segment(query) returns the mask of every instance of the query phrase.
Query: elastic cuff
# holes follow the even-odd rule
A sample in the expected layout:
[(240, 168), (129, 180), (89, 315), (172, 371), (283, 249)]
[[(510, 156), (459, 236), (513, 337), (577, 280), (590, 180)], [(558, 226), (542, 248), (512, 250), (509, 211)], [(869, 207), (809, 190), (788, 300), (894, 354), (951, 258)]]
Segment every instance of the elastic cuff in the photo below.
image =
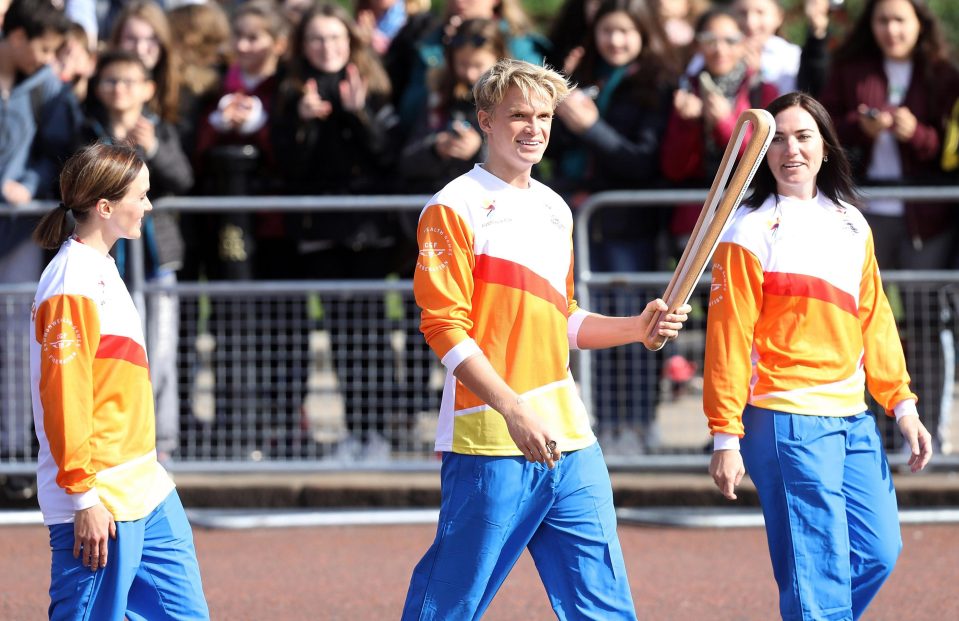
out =
[(739, 436), (718, 432), (713, 435), (713, 451), (724, 450), (740, 450), (740, 440)]
[(482, 352), (477, 343), (471, 338), (467, 338), (459, 343), (447, 352), (440, 362), (451, 372), (455, 370), (460, 364), (468, 358), (474, 355)]
[(918, 416), (916, 401), (911, 399), (901, 401), (895, 405), (893, 411), (894, 411), (896, 420), (898, 421), (903, 417), (913, 415)]
[(87, 491), (75, 494), (68, 494), (69, 497), (73, 506), (73, 511), (78, 511), (86, 509), (100, 503), (99, 495), (96, 489), (93, 488)]
[(582, 309), (578, 309), (568, 318), (567, 325), (567, 334), (569, 346), (571, 350), (578, 350), (578, 333), (583, 322), (591, 313)]

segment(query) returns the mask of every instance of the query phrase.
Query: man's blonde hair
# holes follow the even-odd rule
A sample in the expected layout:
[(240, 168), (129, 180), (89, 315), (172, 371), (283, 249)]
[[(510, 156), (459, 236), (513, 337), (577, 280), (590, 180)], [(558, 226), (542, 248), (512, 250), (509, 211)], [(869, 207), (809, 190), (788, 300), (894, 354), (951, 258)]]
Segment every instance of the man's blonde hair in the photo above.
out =
[(516, 86), (521, 92), (528, 103), (535, 97), (551, 103), (553, 110), (569, 94), (570, 88), (566, 78), (548, 67), (535, 65), (528, 62), (511, 59), (501, 59), (478, 79), (473, 88), (474, 101), (477, 109), (490, 113), (505, 97), (507, 90), (512, 86)]

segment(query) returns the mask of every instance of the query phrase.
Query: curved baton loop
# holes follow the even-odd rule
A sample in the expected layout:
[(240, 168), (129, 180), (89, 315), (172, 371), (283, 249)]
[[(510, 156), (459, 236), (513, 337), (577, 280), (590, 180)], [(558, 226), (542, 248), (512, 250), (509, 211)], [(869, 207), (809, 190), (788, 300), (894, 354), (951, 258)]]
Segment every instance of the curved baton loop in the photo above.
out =
[[(734, 138), (728, 144), (700, 215), (664, 294), (663, 299), (671, 312), (688, 301), (734, 212), (741, 202), (758, 167), (761, 163), (775, 131), (775, 120), (768, 111), (760, 109), (747, 109), (739, 117), (733, 133)], [(661, 311), (655, 314), (649, 328), (647, 348), (656, 352), (663, 347), (668, 339), (657, 333), (659, 324), (665, 314)], [(753, 132), (737, 167), (735, 161), (750, 126)]]

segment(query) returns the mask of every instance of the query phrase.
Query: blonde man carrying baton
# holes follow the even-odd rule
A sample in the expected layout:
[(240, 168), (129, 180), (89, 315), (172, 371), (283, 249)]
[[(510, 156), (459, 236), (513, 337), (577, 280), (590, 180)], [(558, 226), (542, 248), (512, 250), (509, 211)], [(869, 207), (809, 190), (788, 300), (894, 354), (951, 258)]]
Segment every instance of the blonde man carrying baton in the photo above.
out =
[[(489, 146), (487, 161), (449, 183), (424, 208), (418, 226), (419, 257), (414, 278), (415, 297), (422, 310), (421, 330), (447, 370), (435, 448), (442, 453), (441, 509), (436, 539), (414, 570), (402, 619), (479, 619), (525, 547), (529, 548), (558, 619), (636, 619), (618, 536), (608, 471), (568, 368), (570, 348), (603, 348), (644, 341), (653, 312), (668, 310), (663, 300), (654, 300), (636, 317), (604, 317), (579, 308), (573, 296), (572, 215), (563, 198), (530, 177), (532, 166), (540, 161), (547, 146), (555, 107), (570, 91), (564, 78), (551, 70), (520, 61), (502, 60), (481, 77), (474, 88), (479, 126)], [(685, 305), (663, 317), (657, 334), (673, 338), (686, 320), (689, 307)]]

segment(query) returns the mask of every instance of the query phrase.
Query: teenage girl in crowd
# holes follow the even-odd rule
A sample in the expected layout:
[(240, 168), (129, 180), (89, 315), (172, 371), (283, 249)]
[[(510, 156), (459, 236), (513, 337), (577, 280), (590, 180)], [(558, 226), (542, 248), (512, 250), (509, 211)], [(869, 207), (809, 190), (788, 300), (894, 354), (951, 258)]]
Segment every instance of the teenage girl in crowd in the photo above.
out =
[(126, 50), (137, 54), (149, 72), (156, 86), (156, 92), (149, 106), (156, 115), (166, 122), (177, 124), (180, 119), (180, 93), (179, 56), (172, 37), (169, 21), (162, 7), (150, 0), (134, 0), (126, 4), (114, 23), (109, 43), (110, 47)]
[[(281, 86), (274, 128), (275, 151), (287, 190), (292, 194), (387, 194), (393, 191), (396, 121), (390, 101), (390, 81), (371, 48), (363, 41), (352, 17), (339, 5), (323, 4), (307, 10), (293, 36), (288, 76)], [(396, 269), (400, 252), (409, 253), (400, 241), (395, 219), (383, 213), (310, 213), (296, 219), (295, 228), (298, 232), (296, 276), (325, 279), (384, 278)], [(389, 330), (379, 330), (375, 336), (356, 329), (356, 317), (370, 315), (368, 298), (324, 296), (324, 320), (328, 320), (334, 359), (344, 391), (347, 420), (354, 441), (364, 440), (375, 453), (383, 448), (385, 390), (392, 371), (378, 368), (375, 353), (390, 350)], [(361, 373), (355, 369), (355, 360), (367, 360)]]
[[(923, 0), (870, 0), (842, 45), (835, 52), (827, 88), (823, 91), (823, 102), (833, 118), (844, 146), (851, 151), (856, 177), (872, 183), (900, 184), (905, 180), (938, 184), (942, 124), (952, 103), (959, 74), (951, 63), (940, 24)], [(869, 200), (866, 205), (866, 216), (874, 235), (878, 263), (882, 270), (911, 269), (948, 269), (957, 235), (955, 206), (941, 203), (912, 203), (895, 200)], [(945, 366), (940, 354), (939, 302), (935, 294), (926, 296), (904, 291), (906, 352), (911, 365), (917, 370), (921, 360), (924, 366), (914, 385), (936, 441), (942, 441), (939, 425)]]
[(38, 497), (45, 524), (49, 529), (52, 556), (49, 619), (209, 619), (190, 526), (172, 480), (157, 459), (150, 363), (146, 354), (140, 317), (109, 252), (118, 239), (138, 239), (150, 205), (150, 173), (135, 149), (125, 146), (97, 144), (81, 149), (66, 162), (60, 177), (61, 204), (44, 217), (33, 236), (42, 247), (59, 250), (41, 276), (34, 303), (30, 343), (35, 425), (39, 441), (38, 468)]
[(222, 81), (222, 86), (212, 109), (207, 111), (199, 121), (195, 159), (203, 171), (207, 168), (210, 150), (223, 145), (254, 145), (258, 151), (260, 167), (249, 183), (248, 194), (263, 194), (275, 189), (276, 169), (270, 133), (271, 119), (281, 78), (279, 71), (282, 58), (288, 47), (288, 22), (273, 3), (267, 0), (252, 0), (238, 6), (232, 17), (233, 61), (228, 67)]
[(422, 114), (398, 162), (404, 190), (413, 193), (427, 193), (472, 169), (475, 162), (482, 161), (485, 151), (485, 144), (478, 129), (472, 89), (477, 79), (499, 60), (507, 56), (505, 40), (496, 20), (472, 19), (464, 21), (447, 42), (445, 52), (445, 66), (432, 75), (433, 88), (429, 97), (429, 106)]
[[(678, 73), (677, 61), (656, 17), (645, 0), (604, 0), (598, 7), (584, 46), (584, 53), (570, 79), (579, 86), (557, 106), (550, 151), (558, 169), (553, 185), (575, 207), (593, 192), (609, 189), (634, 189), (656, 184), (660, 174), (659, 153)], [(596, 405), (598, 429), (610, 452), (633, 452), (650, 448), (658, 442), (652, 419), (656, 405), (659, 373), (649, 368), (659, 364), (660, 354), (638, 349), (630, 352), (598, 351), (595, 364), (596, 380), (601, 383), (601, 393), (616, 396)], [(590, 268), (597, 271), (644, 271), (657, 269), (656, 241), (662, 228), (663, 215), (659, 209), (635, 208), (601, 210), (590, 222)], [(599, 312), (631, 314), (642, 310), (631, 306), (646, 293), (633, 290), (597, 302)]]
[[(776, 97), (776, 86), (765, 83), (746, 61), (746, 46), (745, 37), (734, 14), (726, 9), (712, 9), (701, 16), (696, 27), (697, 46), (704, 63), (699, 72), (685, 77), (683, 86), (674, 93), (673, 105), (661, 150), (663, 174), (669, 182), (694, 186), (708, 186), (714, 177), (740, 114), (748, 108), (762, 108)], [(670, 228), (681, 250), (692, 230), (702, 205), (682, 205), (675, 209)]]

